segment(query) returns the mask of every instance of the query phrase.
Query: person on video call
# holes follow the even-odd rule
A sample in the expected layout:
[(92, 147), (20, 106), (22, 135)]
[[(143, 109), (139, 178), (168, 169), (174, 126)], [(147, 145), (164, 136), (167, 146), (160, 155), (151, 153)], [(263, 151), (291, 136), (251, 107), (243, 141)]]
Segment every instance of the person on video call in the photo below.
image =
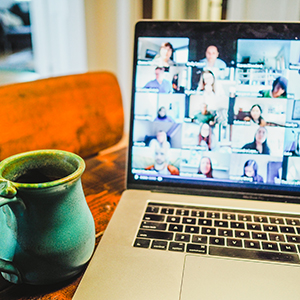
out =
[(255, 150), (260, 154), (270, 154), (270, 150), (267, 144), (267, 132), (266, 127), (264, 127), (260, 126), (256, 132), (254, 137), (254, 141), (250, 143), (246, 144), (241, 148), (244, 149)]
[(167, 42), (161, 45), (159, 54), (155, 56), (151, 63), (152, 64), (161, 67), (166, 67), (173, 66), (174, 64), (174, 63), (171, 59), (174, 49), (171, 43)]
[(157, 116), (154, 120), (155, 121), (166, 122), (170, 122), (174, 123), (175, 122), (172, 117), (168, 116), (167, 113), (166, 109), (163, 105), (162, 107), (160, 107), (158, 111)]
[(199, 81), (197, 89), (199, 91), (203, 91), (203, 92), (208, 94), (212, 93), (215, 94), (216, 92), (216, 86), (215, 88), (216, 82), (215, 77), (212, 71), (208, 70), (205, 70), (201, 72)]
[(212, 126), (215, 124), (215, 117), (211, 112), (207, 110), (207, 105), (206, 103), (202, 103), (201, 107), (201, 111), (197, 114), (194, 116), (193, 121), (196, 121), (200, 123), (206, 123)]
[(180, 86), (179, 81), (179, 74), (175, 74), (173, 75), (172, 84), (173, 92), (176, 93), (184, 93), (184, 87), (182, 86)]
[(264, 182), (263, 177), (258, 174), (258, 166), (256, 161), (254, 160), (247, 160), (244, 165), (244, 170), (243, 177), (252, 178), (252, 182)]
[(155, 171), (160, 174), (163, 175), (179, 175), (179, 170), (174, 166), (170, 164), (169, 165), (168, 154), (169, 149), (165, 148), (157, 147), (155, 150), (154, 165), (151, 165), (145, 168), (145, 170), (150, 170)]
[(144, 88), (151, 89), (158, 89), (158, 92), (161, 93), (171, 93), (172, 91), (172, 87), (171, 82), (167, 81), (169, 80), (164, 79), (164, 68), (158, 67), (156, 67), (155, 72), (155, 79), (153, 80), (148, 82), (144, 87)]
[(261, 97), (274, 98), (286, 98), (287, 96), (287, 86), (288, 82), (286, 78), (282, 76), (280, 76), (273, 81), (272, 86), (272, 90), (263, 90), (258, 92), (263, 96)]
[(201, 72), (199, 83), (197, 90), (200, 90), (202, 93), (202, 101), (208, 104), (209, 109), (216, 112), (218, 121), (220, 123), (226, 119), (227, 115), (227, 109), (228, 101), (223, 90), (220, 86), (217, 86), (214, 74), (211, 70), (205, 70)]
[(149, 144), (149, 147), (153, 149), (159, 148), (163, 148), (170, 149), (170, 144), (167, 140), (167, 135), (165, 131), (160, 130), (160, 131), (157, 132), (156, 138), (152, 139)]
[(212, 176), (213, 170), (211, 161), (209, 157), (203, 156), (200, 161), (198, 172), (198, 174), (202, 174), (203, 175), (207, 178), (213, 178), (213, 174)]
[(266, 122), (261, 115), (262, 113), (262, 109), (259, 104), (254, 104), (251, 108), (249, 114), (249, 116), (246, 116), (244, 119), (244, 121), (251, 121), (261, 126), (266, 126)]
[(199, 140), (198, 145), (207, 149), (205, 150), (213, 151), (211, 150), (216, 150), (216, 149), (218, 145), (215, 137), (212, 131), (212, 128), (206, 123), (202, 123), (200, 126), (199, 136)]
[(200, 62), (205, 64), (205, 68), (209, 69), (213, 68), (224, 69), (226, 68), (226, 63), (221, 59), (217, 57), (219, 57), (219, 53), (218, 49), (215, 45), (211, 45), (207, 47), (205, 54), (205, 58), (201, 59)]

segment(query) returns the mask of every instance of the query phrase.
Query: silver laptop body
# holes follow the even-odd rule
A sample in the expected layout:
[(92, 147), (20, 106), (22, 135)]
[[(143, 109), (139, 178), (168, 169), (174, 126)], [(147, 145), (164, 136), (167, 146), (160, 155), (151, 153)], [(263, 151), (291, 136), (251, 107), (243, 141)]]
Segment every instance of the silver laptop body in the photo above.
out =
[(73, 299), (164, 299), (223, 299), (299, 299), (300, 258), (300, 211), (299, 202), (300, 168), (299, 137), (300, 129), (300, 74), (300, 23), (176, 22), (137, 22), (135, 35), (132, 101), (127, 176), (127, 187), (75, 294)]

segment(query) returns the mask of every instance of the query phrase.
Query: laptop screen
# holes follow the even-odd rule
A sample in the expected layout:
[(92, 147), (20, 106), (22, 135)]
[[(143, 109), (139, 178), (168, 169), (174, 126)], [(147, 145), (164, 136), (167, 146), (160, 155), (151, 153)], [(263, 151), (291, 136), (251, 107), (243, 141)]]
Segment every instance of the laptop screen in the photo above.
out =
[(284, 195), (284, 201), (294, 201), (300, 190), (300, 43), (300, 24), (290, 23), (188, 22), (139, 22), (136, 26), (132, 97), (131, 126), (128, 168), (128, 186), (138, 188), (163, 189), (176, 192), (181, 189), (193, 193), (216, 191), (228, 192), (235, 195), (255, 195), (259, 197)]

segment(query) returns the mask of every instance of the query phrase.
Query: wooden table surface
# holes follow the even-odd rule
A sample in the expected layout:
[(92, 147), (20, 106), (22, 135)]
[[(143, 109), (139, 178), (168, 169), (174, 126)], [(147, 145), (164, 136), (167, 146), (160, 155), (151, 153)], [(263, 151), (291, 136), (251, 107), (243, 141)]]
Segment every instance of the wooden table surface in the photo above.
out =
[[(87, 202), (93, 215), (96, 229), (96, 245), (98, 244), (105, 229), (114, 211), (122, 193), (125, 188), (125, 170), (126, 154), (127, 148), (123, 146), (110, 151), (104, 151), (96, 156), (86, 159), (86, 169), (82, 177), (82, 183)], [(10, 283), (6, 281), (0, 276), (0, 300), (15, 300), (19, 299), (34, 300), (59, 300), (72, 299), (76, 289), (82, 277), (83, 272), (71, 280), (57, 284), (48, 286), (33, 286), (24, 284), (16, 285)]]

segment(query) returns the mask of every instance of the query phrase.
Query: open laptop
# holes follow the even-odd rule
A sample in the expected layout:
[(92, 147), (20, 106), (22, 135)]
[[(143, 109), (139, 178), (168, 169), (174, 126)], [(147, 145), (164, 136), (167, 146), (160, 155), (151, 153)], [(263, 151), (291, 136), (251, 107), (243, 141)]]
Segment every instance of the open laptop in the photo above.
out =
[(300, 117), (300, 23), (178, 22), (157, 22), (144, 21), (137, 23), (135, 32), (132, 101), (127, 176), (127, 187), (73, 299), (171, 300), (214, 299), (298, 299), (300, 294), (300, 199), (300, 154), (299, 149)]

